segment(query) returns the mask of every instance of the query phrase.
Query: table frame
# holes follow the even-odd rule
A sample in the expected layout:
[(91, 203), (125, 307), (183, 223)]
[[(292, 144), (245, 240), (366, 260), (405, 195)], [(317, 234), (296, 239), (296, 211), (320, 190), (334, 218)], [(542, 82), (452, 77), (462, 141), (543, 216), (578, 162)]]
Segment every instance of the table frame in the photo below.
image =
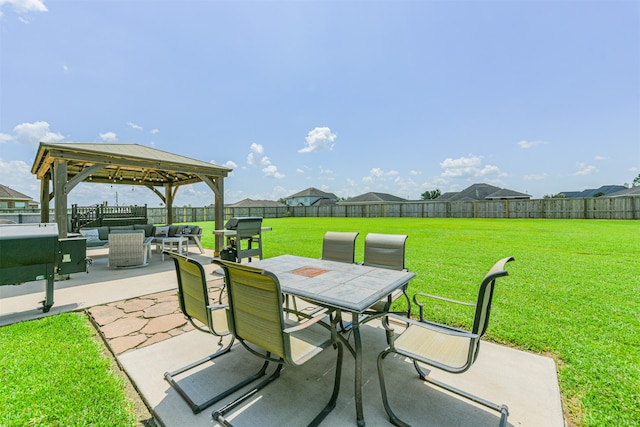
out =
[[(360, 324), (360, 317), (365, 311), (382, 298), (387, 297), (389, 302), (387, 309), (391, 303), (391, 292), (401, 288), (415, 277), (415, 273), (354, 264), (288, 255), (280, 256), (252, 262), (250, 266), (272, 271), (278, 278), (283, 292), (289, 295), (296, 296), (333, 310), (336, 316), (340, 316), (342, 311), (352, 313), (352, 332), (354, 339), (354, 348), (339, 333), (338, 335), (354, 357), (355, 361), (355, 382), (354, 387), (357, 423), (360, 427), (365, 425), (362, 401), (362, 346), (359, 328)], [(326, 270), (319, 274), (300, 274), (293, 272), (301, 268)], [(334, 328), (336, 323), (332, 322)]]

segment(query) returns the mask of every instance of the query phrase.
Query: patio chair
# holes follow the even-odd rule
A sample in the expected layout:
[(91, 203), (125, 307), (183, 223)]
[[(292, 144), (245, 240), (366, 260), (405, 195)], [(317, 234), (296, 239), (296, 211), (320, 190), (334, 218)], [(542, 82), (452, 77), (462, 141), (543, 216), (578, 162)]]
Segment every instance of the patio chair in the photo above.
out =
[(145, 245), (145, 238), (144, 231), (140, 229), (140, 232), (135, 231), (118, 233), (110, 233), (108, 236), (109, 243), (108, 266), (111, 268), (141, 266), (148, 266), (148, 246)]
[[(368, 233), (365, 239), (364, 256), (364, 265), (402, 271), (406, 271), (405, 264), (405, 247), (408, 236), (397, 234), (386, 234)], [(407, 294), (408, 282), (400, 288), (393, 292), (390, 296), (383, 298), (373, 305), (366, 313), (365, 322), (381, 316), (388, 312), (388, 310), (392, 303), (403, 294), (407, 302), (407, 307), (406, 316), (410, 318), (411, 314), (411, 301)]]
[[(337, 262), (354, 263), (355, 261), (355, 243), (359, 233), (357, 232), (341, 232), (327, 231), (323, 237), (322, 256), (322, 260), (339, 261)], [(346, 323), (339, 317), (340, 331), (346, 331), (349, 329), (350, 323)], [(317, 306), (315, 309), (319, 309)]]
[[(386, 314), (382, 323), (387, 332), (388, 348), (379, 354), (377, 364), (383, 404), (392, 424), (399, 426), (409, 426), (399, 419), (389, 406), (383, 371), (383, 360), (392, 352), (412, 360), (420, 379), (484, 406), (500, 413), (500, 426), (506, 426), (509, 408), (504, 404), (498, 405), (432, 378), (419, 365), (424, 364), (455, 374), (463, 373), (471, 367), (478, 357), (480, 341), (488, 326), (495, 283), (496, 279), (509, 274), (504, 268), (506, 263), (512, 261), (514, 257), (508, 257), (497, 261), (481, 282), (476, 304), (466, 303), (418, 292), (414, 297), (414, 302), (419, 306), (420, 320), (414, 320), (393, 314)], [(423, 298), (432, 298), (441, 301), (475, 307), (473, 326), (470, 331), (430, 321), (425, 319)], [(389, 322), (390, 319), (407, 326), (397, 337)]]
[[(250, 390), (212, 414), (214, 419), (226, 427), (231, 425), (223, 416), (280, 376), (283, 365), (300, 366), (328, 347), (333, 345), (338, 351), (333, 391), (328, 403), (309, 425), (318, 425), (335, 407), (340, 385), (343, 350), (342, 344), (338, 341), (335, 324), (330, 326), (322, 321), (327, 318), (327, 310), (316, 313), (312, 316), (297, 312), (294, 316), (284, 316), (283, 297), (278, 279), (272, 272), (236, 263), (214, 259), (214, 263), (219, 265), (224, 269), (229, 305), (227, 311), (230, 331), (248, 351), (265, 361), (260, 371), (251, 378), (265, 373), (269, 364), (274, 363), (278, 365), (272, 374)], [(302, 321), (292, 320), (302, 317)]]
[(322, 259), (350, 263), (355, 263), (355, 242), (359, 232), (339, 232), (327, 231), (323, 238), (322, 255)]
[(224, 293), (224, 285), (219, 287), (216, 291), (218, 304), (211, 305), (211, 300), (204, 270), (201, 264), (197, 261), (172, 251), (163, 251), (166, 255), (170, 256), (174, 261), (176, 271), (178, 288), (178, 298), (180, 309), (186, 318), (196, 330), (214, 335), (219, 338), (217, 351), (210, 355), (186, 366), (170, 372), (165, 372), (164, 377), (189, 405), (192, 410), (196, 414), (228, 395), (223, 393), (213, 397), (202, 403), (195, 403), (177, 381), (175, 377), (229, 352), (234, 341), (232, 335), (224, 345), (223, 339), (231, 334), (228, 328), (225, 309), (226, 305), (222, 304)]

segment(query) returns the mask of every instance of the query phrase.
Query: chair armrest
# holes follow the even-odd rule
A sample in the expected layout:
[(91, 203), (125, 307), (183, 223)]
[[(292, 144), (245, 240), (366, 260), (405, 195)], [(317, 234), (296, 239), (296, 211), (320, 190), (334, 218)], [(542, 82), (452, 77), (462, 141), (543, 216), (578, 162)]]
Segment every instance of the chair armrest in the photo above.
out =
[(474, 333), (450, 326), (429, 321), (421, 321), (400, 316), (393, 313), (389, 313), (385, 315), (385, 320), (384, 325), (386, 323), (385, 329), (392, 331), (394, 330), (388, 325), (388, 317), (398, 321), (399, 321), (408, 325), (412, 325), (433, 330), (434, 331), (449, 335), (474, 339), (478, 339), (480, 336)]
[(417, 297), (425, 297), (442, 301), (470, 307), (475, 307), (475, 304), (470, 303), (442, 297), (435, 295), (428, 294), (420, 292), (414, 294), (414, 299), (413, 297), (414, 302), (419, 308), (420, 320), (424, 322), (424, 308), (425, 304), (420, 302)]
[(328, 309), (324, 309), (320, 311), (315, 312), (313, 316), (307, 315), (307, 314), (295, 311), (290, 311), (293, 313), (298, 314), (306, 318), (294, 326), (289, 327), (283, 330), (283, 332), (289, 334), (306, 328), (325, 319), (327, 315), (331, 311)]
[(451, 299), (442, 297), (440, 296), (428, 294), (420, 292), (419, 292), (414, 295), (414, 302), (419, 305), (423, 305), (417, 299), (418, 296), (421, 296), (439, 300), (458, 304), (468, 306), (475, 306), (475, 304)]

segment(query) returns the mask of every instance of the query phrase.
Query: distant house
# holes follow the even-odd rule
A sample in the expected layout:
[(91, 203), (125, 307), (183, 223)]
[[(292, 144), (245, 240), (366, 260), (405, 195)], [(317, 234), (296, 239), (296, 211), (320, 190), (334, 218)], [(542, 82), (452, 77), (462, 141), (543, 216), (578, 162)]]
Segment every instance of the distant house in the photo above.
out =
[(386, 193), (369, 192), (361, 195), (349, 198), (347, 200), (337, 203), (342, 205), (345, 204), (366, 203), (389, 202), (405, 202), (408, 200)]
[(9, 209), (15, 209), (38, 208), (39, 204), (30, 197), (26, 195), (1, 184), (0, 185), (0, 208)]
[(506, 189), (483, 183), (477, 183), (459, 192), (450, 192), (444, 193), (433, 201), (468, 201), (491, 200), (522, 199), (531, 199), (530, 195), (512, 190)]
[(584, 198), (606, 196), (627, 189), (627, 188), (621, 185), (606, 185), (596, 189), (589, 189), (581, 191), (569, 191), (558, 193), (565, 196), (565, 198)]
[(622, 190), (617, 191), (606, 195), (608, 197), (616, 197), (629, 196), (640, 197), (640, 186), (637, 186), (629, 188), (625, 188)]
[(287, 206), (277, 201), (265, 200), (253, 200), (248, 198), (233, 204), (227, 205), (225, 207), (237, 208), (241, 208), (239, 207), (245, 208), (268, 207), (285, 207)]
[(327, 193), (312, 187), (290, 196), (285, 199), (287, 206), (318, 206), (328, 204), (336, 204), (338, 197), (332, 193)]

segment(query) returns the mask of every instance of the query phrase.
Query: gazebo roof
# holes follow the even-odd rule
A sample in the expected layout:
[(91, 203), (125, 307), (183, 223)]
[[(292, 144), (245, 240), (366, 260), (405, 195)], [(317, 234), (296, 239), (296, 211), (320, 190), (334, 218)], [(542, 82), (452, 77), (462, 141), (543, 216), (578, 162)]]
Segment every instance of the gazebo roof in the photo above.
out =
[(72, 143), (53, 143), (41, 142), (31, 171), (40, 179), (49, 173), (55, 159), (63, 159), (67, 161), (67, 171), (69, 179), (93, 167), (92, 171), (85, 180), (97, 183), (113, 183), (131, 185), (160, 186), (167, 184), (176, 186), (201, 182), (200, 176), (217, 177), (225, 177), (233, 170), (225, 167), (156, 149), (135, 144)]

